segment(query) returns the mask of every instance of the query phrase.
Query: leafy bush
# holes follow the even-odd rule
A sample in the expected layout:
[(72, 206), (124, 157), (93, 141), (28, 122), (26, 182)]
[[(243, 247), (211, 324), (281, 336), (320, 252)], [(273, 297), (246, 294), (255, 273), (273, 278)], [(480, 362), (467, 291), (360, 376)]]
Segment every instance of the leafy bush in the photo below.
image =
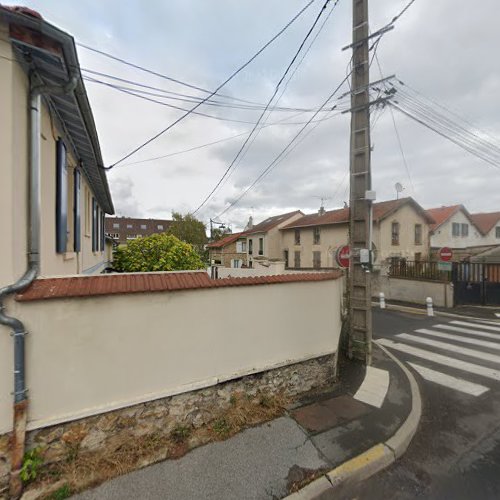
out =
[(41, 448), (37, 447), (25, 453), (22, 466), (20, 472), (20, 476), (23, 483), (28, 483), (36, 479), (38, 474), (39, 470), (43, 463), (43, 458), (41, 454)]
[(205, 266), (197, 253), (190, 244), (182, 242), (176, 237), (170, 234), (162, 233), (136, 239), (131, 241), (125, 246), (120, 246), (115, 250), (113, 260), (113, 266), (117, 271), (124, 272), (143, 272), (166, 271), (192, 270), (203, 269)]

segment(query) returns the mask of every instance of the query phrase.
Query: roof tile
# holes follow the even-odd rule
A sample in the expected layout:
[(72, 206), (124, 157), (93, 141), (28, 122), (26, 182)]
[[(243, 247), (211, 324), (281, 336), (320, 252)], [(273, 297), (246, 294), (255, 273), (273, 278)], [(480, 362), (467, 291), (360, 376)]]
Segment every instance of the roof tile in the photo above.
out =
[(481, 213), (471, 214), (471, 218), (475, 224), (484, 235), (488, 234), (491, 230), (500, 220), (500, 212), (492, 212), (488, 213)]
[(106, 275), (51, 278), (37, 278), (29, 288), (15, 297), (17, 301), (30, 301), (59, 298), (87, 297), (94, 296), (131, 293), (160, 292), (193, 289), (206, 289), (230, 286), (242, 286), (272, 284), (307, 281), (320, 281), (336, 279), (342, 275), (342, 271), (336, 271), (324, 273), (302, 273), (282, 275), (250, 277), (229, 278), (212, 280), (205, 271), (192, 271), (194, 272), (112, 274)]

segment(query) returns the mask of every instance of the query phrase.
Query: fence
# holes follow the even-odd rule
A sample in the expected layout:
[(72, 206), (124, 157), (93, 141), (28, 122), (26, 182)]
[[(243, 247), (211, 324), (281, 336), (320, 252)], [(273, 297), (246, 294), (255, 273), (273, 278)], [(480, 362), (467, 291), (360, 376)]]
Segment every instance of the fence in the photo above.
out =
[(396, 259), (390, 264), (389, 271), (389, 276), (398, 278), (418, 279), (440, 281), (451, 281), (451, 271), (444, 271), (439, 269), (440, 263), (429, 261), (409, 261), (402, 259)]

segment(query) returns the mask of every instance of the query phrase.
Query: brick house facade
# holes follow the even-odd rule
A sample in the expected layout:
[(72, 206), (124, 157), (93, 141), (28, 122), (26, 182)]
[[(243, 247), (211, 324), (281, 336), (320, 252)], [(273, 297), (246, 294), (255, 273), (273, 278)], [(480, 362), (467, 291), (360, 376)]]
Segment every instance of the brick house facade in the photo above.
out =
[(167, 231), (172, 223), (172, 220), (156, 219), (146, 219), (123, 217), (105, 217), (105, 233), (121, 244), (126, 244), (129, 240), (152, 235), (152, 234), (163, 233)]

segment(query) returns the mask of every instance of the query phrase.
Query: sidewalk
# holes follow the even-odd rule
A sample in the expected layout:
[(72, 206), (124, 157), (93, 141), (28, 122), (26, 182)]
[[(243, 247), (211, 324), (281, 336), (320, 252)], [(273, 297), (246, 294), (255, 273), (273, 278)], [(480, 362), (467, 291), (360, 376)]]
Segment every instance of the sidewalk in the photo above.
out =
[[(499, 321), (500, 317), (496, 317), (495, 313), (500, 314), (500, 306), (485, 306), (463, 305), (461, 306), (456, 306), (452, 308), (434, 307), (435, 314), (436, 313), (450, 314), (460, 316), (466, 316)], [(391, 309), (391, 306), (398, 308), (399, 307), (405, 308), (406, 307), (420, 310), (425, 313), (426, 309), (426, 305), (394, 300), (386, 301), (387, 309)], [(372, 302), (372, 306), (375, 307), (379, 306), (379, 302), (373, 298)]]
[[(366, 373), (360, 364), (344, 363), (341, 367), (342, 381), (333, 391), (306, 397), (287, 412), (287, 415), (257, 427), (248, 429), (225, 441), (213, 443), (193, 450), (180, 459), (165, 461), (114, 479), (94, 489), (73, 497), (78, 500), (109, 499), (165, 499), (173, 500), (208, 499), (273, 499), (285, 497), (319, 476), (326, 485), (317, 481), (298, 494), (303, 498), (313, 498), (311, 489), (331, 488), (332, 476), (327, 480), (324, 474), (375, 446), (388, 441), (404, 424), (412, 409), (412, 388), (409, 379), (400, 366), (379, 347), (374, 345), (373, 364)], [(403, 439), (411, 438), (418, 422), (418, 417), (409, 432), (405, 432)], [(386, 447), (390, 452), (392, 462), (397, 451)]]

